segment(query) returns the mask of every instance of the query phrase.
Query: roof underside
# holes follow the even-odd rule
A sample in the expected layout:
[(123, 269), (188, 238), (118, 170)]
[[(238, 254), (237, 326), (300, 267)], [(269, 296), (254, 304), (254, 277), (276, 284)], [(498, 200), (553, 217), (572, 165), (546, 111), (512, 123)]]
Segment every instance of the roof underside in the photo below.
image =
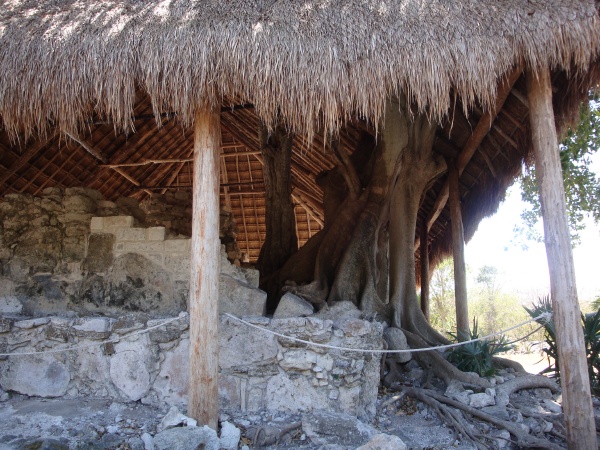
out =
[[(301, 2), (203, 1), (12, 1), (0, 9), (0, 196), (14, 192), (38, 194), (48, 186), (86, 186), (98, 189), (108, 200), (127, 195), (141, 199), (152, 193), (191, 188), (193, 136), (190, 127), (196, 109), (208, 103), (221, 110), (222, 136), (221, 179), (221, 206), (232, 209), (239, 229), (238, 240), (241, 250), (255, 260), (265, 235), (265, 198), (258, 138), (259, 120), (271, 124), (280, 120), (296, 131), (292, 164), (293, 194), (300, 245), (323, 227), (322, 190), (314, 180), (321, 171), (331, 169), (337, 162), (325, 142), (330, 132), (339, 133), (341, 149), (351, 153), (363, 132), (376, 133), (388, 96), (405, 92), (419, 110), (428, 113), (439, 123), (434, 150), (452, 160), (460, 156), (479, 126), (486, 129), (460, 179), (466, 238), (472, 236), (481, 218), (494, 212), (529, 153), (528, 107), (523, 77), (515, 67), (553, 66), (555, 107), (561, 121), (597, 79), (600, 23), (595, 1), (504, 1), (305, 1)], [(420, 208), (417, 235), (424, 222), (431, 221), (430, 239), (434, 259), (450, 249), (448, 207), (439, 207), (446, 180), (445, 174), (430, 188)], [(494, 109), (499, 98), (506, 98), (498, 112)], [(431, 222), (436, 209), (440, 215)]]

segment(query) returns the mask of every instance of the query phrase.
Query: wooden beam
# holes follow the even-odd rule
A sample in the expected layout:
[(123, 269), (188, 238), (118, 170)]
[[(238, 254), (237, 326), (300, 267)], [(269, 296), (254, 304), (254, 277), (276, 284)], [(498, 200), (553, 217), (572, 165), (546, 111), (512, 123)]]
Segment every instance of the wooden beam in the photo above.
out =
[(453, 163), (449, 163), (449, 195), (451, 219), (453, 257), (454, 267), (455, 301), (456, 311), (457, 333), (459, 340), (468, 340), (469, 319), (467, 299), (466, 268), (464, 250), (464, 231), (463, 227), (459, 187), (459, 168)]
[[(502, 108), (511, 91), (512, 88), (520, 76), (523, 70), (523, 66), (517, 66), (501, 83), (494, 108), (483, 115), (465, 144), (460, 154), (457, 159), (456, 165), (460, 176), (483, 140), (488, 134), (495, 119)], [(447, 180), (440, 192), (427, 221), (427, 228), (430, 229), (440, 215), (448, 200), (449, 191), (448, 188), (449, 181)], [(418, 242), (414, 245), (418, 249)]]
[[(137, 187), (141, 187), (141, 183), (128, 174), (122, 169), (115, 165), (108, 165), (109, 159), (101, 150), (95, 149), (92, 145), (88, 143), (84, 140), (79, 137), (68, 132), (65, 132), (65, 135), (69, 137), (77, 143), (87, 152), (105, 165), (101, 167), (107, 167), (113, 170), (119, 174)], [(144, 189), (150, 196), (152, 193), (151, 191)]]
[(546, 68), (535, 72), (527, 71), (526, 78), (536, 173), (539, 190), (544, 229), (544, 238), (548, 261), (554, 322), (557, 342), (563, 400), (563, 406), (567, 435), (567, 445), (569, 449), (597, 449), (596, 432), (591, 397), (585, 347), (580, 315), (580, 308), (577, 293), (574, 267), (560, 159), (552, 102), (552, 88), (550, 76), (550, 70)]
[(153, 164), (170, 164), (179, 163), (192, 162), (193, 158), (182, 158), (178, 159), (149, 159), (139, 162), (131, 163), (109, 164), (104, 164), (99, 167), (115, 168), (126, 167), (132, 167), (143, 166)]
[(218, 423), (218, 307), (220, 265), (219, 216), (219, 162), (221, 131), (219, 114), (206, 110), (198, 110), (195, 116), (194, 144), (193, 216), (192, 221), (190, 294), (189, 305), (190, 323), (189, 386), (188, 415), (198, 421), (199, 425), (207, 425), (217, 431)]
[(39, 141), (27, 148), (19, 157), (10, 167), (4, 174), (0, 175), (0, 186), (4, 185), (8, 180), (12, 176), (20, 169), (24, 166), (47, 145), (55, 138), (54, 134), (49, 140)]

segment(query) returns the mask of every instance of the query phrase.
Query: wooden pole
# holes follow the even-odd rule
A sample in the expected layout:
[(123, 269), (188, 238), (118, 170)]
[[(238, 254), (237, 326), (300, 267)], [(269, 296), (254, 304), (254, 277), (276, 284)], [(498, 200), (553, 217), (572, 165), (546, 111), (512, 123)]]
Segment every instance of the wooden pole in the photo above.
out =
[(457, 326), (457, 336), (459, 336), (459, 340), (466, 340), (469, 329), (469, 318), (467, 301), (466, 268), (464, 250), (464, 232), (462, 220), (461, 206), (459, 190), (459, 168), (453, 161), (449, 165), (449, 203), (451, 218), (453, 249), (454, 274), (455, 288), (455, 299)]
[(214, 113), (207, 110), (199, 110), (195, 117), (194, 145), (193, 202), (190, 294), (188, 311), (190, 315), (189, 392), (188, 415), (198, 421), (199, 425), (207, 425), (216, 430), (218, 425), (218, 307), (220, 260), (219, 251), (219, 161), (221, 135), (219, 113)]
[(544, 238), (549, 268), (553, 314), (560, 367), (563, 407), (567, 433), (568, 449), (597, 449), (596, 436), (583, 334), (575, 280), (574, 265), (567, 217), (565, 196), (552, 102), (552, 89), (549, 68), (535, 72), (528, 71), (526, 76), (531, 129), (537, 179), (540, 195), (544, 228)]
[(428, 236), (427, 219), (421, 221), (420, 242), (421, 240), (420, 253), (420, 260), (421, 268), (420, 272), (421, 286), (421, 309), (428, 322), (430, 319), (429, 292), (429, 280), (430, 276), (429, 271), (429, 253)]

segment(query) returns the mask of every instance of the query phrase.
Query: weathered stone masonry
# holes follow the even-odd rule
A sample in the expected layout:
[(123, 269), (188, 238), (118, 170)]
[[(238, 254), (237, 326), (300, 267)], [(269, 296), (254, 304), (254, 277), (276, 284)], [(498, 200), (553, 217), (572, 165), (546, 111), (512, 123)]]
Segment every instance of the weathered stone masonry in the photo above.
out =
[[(186, 403), (188, 384), (188, 318), (186, 312), (188, 293), (190, 240), (155, 222), (156, 226), (144, 227), (144, 213), (133, 199), (121, 199), (114, 203), (104, 201), (95, 190), (78, 189), (48, 189), (41, 198), (24, 195), (9, 195), (0, 207), (0, 352), (37, 352), (93, 344), (83, 349), (58, 353), (0, 358), (0, 398), (7, 390), (40, 397), (100, 397), (128, 401), (182, 406)], [(248, 327), (222, 315), (219, 326), (220, 348), (220, 401), (222, 409), (305, 411), (327, 409), (369, 418), (374, 415), (379, 375), (379, 357), (366, 354), (311, 348)], [(249, 316), (251, 323), (288, 335), (321, 343), (350, 348), (382, 348), (382, 326), (350, 317), (334, 321), (313, 317), (263, 318), (266, 294), (258, 289), (258, 272), (230, 264), (224, 249), (221, 261), (219, 312)], [(180, 314), (178, 321), (124, 340), (126, 334), (142, 331)], [(101, 344), (106, 339), (118, 339), (115, 343)]]
[[(101, 344), (102, 340), (113, 339), (160, 324), (163, 319), (150, 319), (142, 314), (132, 314), (117, 318), (100, 317), (68, 318), (58, 316), (21, 320), (3, 318), (0, 323), (0, 352), (29, 352), (92, 345), (79, 350), (39, 355), (2, 357), (0, 363), (0, 385), (4, 391), (13, 391), (32, 396), (77, 398), (82, 397), (112, 398), (121, 401), (137, 401), (157, 405), (164, 404), (182, 406), (186, 404), (188, 384), (188, 315), (182, 312), (180, 319), (157, 329), (115, 343)], [(219, 327), (220, 350), (219, 365), (220, 370), (219, 391), (221, 407), (226, 410), (256, 411), (265, 409), (283, 411), (310, 411), (320, 409), (343, 412), (367, 419), (374, 416), (379, 374), (379, 357), (361, 353), (310, 348), (246, 326), (226, 316), (221, 316)], [(355, 319), (344, 319), (336, 323), (316, 318), (267, 319), (263, 316), (247, 319), (262, 327), (295, 337), (325, 344), (354, 348), (381, 348), (382, 325)]]

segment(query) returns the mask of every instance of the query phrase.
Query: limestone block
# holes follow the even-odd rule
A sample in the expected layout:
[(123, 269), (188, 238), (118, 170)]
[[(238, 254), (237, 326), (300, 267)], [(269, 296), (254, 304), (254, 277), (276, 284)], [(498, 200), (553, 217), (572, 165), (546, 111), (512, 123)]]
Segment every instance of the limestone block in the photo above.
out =
[(63, 195), (63, 191), (61, 188), (57, 187), (47, 187), (49, 188), (45, 188), (42, 192), (42, 196), (61, 196)]
[(241, 435), (241, 431), (236, 426), (229, 422), (227, 421), (221, 423), (220, 449), (229, 450), (237, 450)]
[(114, 235), (106, 233), (106, 234), (93, 233), (89, 235), (88, 243), (87, 254), (83, 264), (84, 269), (88, 272), (96, 273), (100, 272), (101, 273), (106, 272), (112, 264), (113, 260), (113, 248), (115, 240)]
[(146, 228), (120, 228), (116, 230), (116, 239), (119, 241), (146, 241)]
[(475, 393), (469, 395), (469, 406), (476, 408), (482, 408), (488, 406), (494, 406), (496, 403), (494, 397), (491, 396), (485, 393)]
[[(171, 351), (165, 353), (165, 358), (160, 367), (160, 370), (153, 386), (161, 402), (165, 402), (169, 404), (182, 406), (187, 403), (188, 386), (189, 378), (189, 338), (180, 340), (177, 346)], [(219, 377), (219, 387), (221, 384), (221, 377)]]
[(50, 322), (50, 318), (46, 317), (41, 317), (43, 318), (39, 318), (23, 320), (15, 322), (14, 325), (15, 328), (24, 329), (30, 329), (44, 325), (48, 324)]
[(133, 216), (112, 216), (108, 217), (104, 217), (103, 220), (104, 224), (104, 228), (108, 229), (109, 228), (115, 229), (119, 227), (132, 227), (134, 220)]
[(176, 406), (172, 406), (168, 412), (157, 427), (157, 431), (161, 431), (169, 429), (180, 426), (197, 426), (197, 421), (181, 413)]
[(303, 317), (313, 314), (314, 309), (311, 303), (289, 292), (288, 292), (283, 295), (273, 316), (274, 318)]
[(17, 315), (22, 313), (23, 307), (22, 303), (14, 296), (7, 295), (9, 296), (0, 296), (0, 315), (11, 314), (17, 314)]
[(129, 197), (118, 197), (115, 204), (121, 207), (138, 208), (139, 208), (139, 202), (135, 198)]
[(279, 349), (275, 335), (263, 333), (258, 330), (249, 328), (223, 316), (221, 316), (219, 323), (219, 366), (221, 370), (247, 367), (251, 365), (274, 363)]
[(344, 446), (349, 446), (364, 445), (380, 432), (376, 429), (361, 422), (356, 418), (346, 414), (327, 411), (316, 411), (311, 414), (304, 415), (302, 419), (302, 430), (310, 439), (313, 444), (319, 445), (338, 444)]
[(220, 442), (218, 437), (216, 431), (206, 426), (201, 427), (184, 427), (172, 428), (161, 432), (155, 435), (153, 441), (155, 450), (189, 450), (194, 449), (219, 450), (219, 446)]
[(247, 408), (244, 402), (242, 405), (242, 395), (246, 394), (241, 392), (241, 378), (239, 377), (220, 373), (218, 382), (219, 382), (218, 390), (219, 402), (220, 408), (229, 409), (227, 408), (238, 409), (243, 411)]
[(164, 244), (164, 248), (165, 252), (170, 253), (184, 253), (189, 254), (191, 250), (191, 239), (171, 239), (169, 240), (165, 240)]
[(328, 319), (331, 320), (336, 320), (349, 318), (358, 319), (361, 317), (361, 311), (357, 308), (355, 304), (349, 301), (335, 302), (332, 306), (325, 306), (314, 316), (324, 320)]
[(90, 389), (90, 393), (97, 389), (101, 389), (110, 384), (110, 357), (104, 354), (103, 348), (100, 345), (87, 348), (76, 351), (74, 370), (79, 382), (79, 386), (86, 386), (86, 389)]
[(147, 229), (148, 239), (148, 240), (153, 241), (164, 241), (165, 239), (165, 227), (151, 227)]
[(12, 390), (28, 396), (51, 397), (62, 397), (67, 391), (71, 377), (66, 365), (58, 360), (52, 355), (35, 355), (10, 358), (0, 366), (0, 384), (5, 391)]
[(281, 367), (287, 370), (310, 370), (317, 361), (317, 354), (311, 351), (302, 349), (293, 349), (285, 352), (284, 357), (279, 363)]
[(110, 364), (110, 376), (113, 383), (121, 392), (124, 395), (132, 401), (136, 401), (145, 396), (150, 388), (150, 375), (147, 367), (152, 364), (150, 349), (150, 342), (147, 335), (141, 335), (140, 338), (134, 341), (128, 340), (122, 341), (115, 345), (115, 350), (116, 354), (111, 357)]
[(269, 410), (292, 412), (310, 412), (316, 410), (330, 408), (329, 401), (326, 394), (326, 390), (321, 390), (313, 385), (306, 377), (299, 377), (291, 378), (285, 373), (281, 373), (272, 377), (268, 380), (265, 396), (265, 406)]
[(103, 230), (104, 228), (104, 218), (102, 217), (92, 217), (91, 219), (90, 226), (90, 230), (93, 232), (98, 232)]
[(189, 280), (190, 272), (190, 255), (186, 255), (185, 257), (181, 255), (165, 255), (164, 259), (164, 263), (165, 267), (173, 272), (178, 277), (184, 276)]
[(357, 448), (356, 450), (407, 450), (407, 446), (398, 436), (381, 433), (382, 434), (377, 434), (370, 440), (365, 444)]
[(239, 281), (228, 275), (221, 274), (219, 288), (219, 314), (229, 313), (238, 317), (249, 316), (260, 316), (265, 315), (267, 294), (263, 291), (255, 288), (245, 283)]
[(73, 187), (65, 189), (65, 195), (69, 196), (74, 195), (83, 195), (97, 201), (100, 201), (104, 199), (101, 193), (94, 189), (83, 187)]
[[(393, 350), (410, 350), (406, 337), (403, 332), (399, 328), (393, 327), (387, 327), (383, 334), (384, 339), (388, 345), (388, 349)], [(391, 354), (387, 357), (394, 360), (399, 363), (408, 363), (412, 358), (410, 351), (405, 353), (401, 353)]]
[(111, 334), (113, 319), (105, 317), (85, 317), (77, 320), (73, 326), (76, 335), (90, 339), (98, 340), (107, 338)]
[(368, 335), (371, 331), (371, 323), (363, 320), (350, 318), (343, 319), (334, 321), (334, 325), (342, 331), (343, 331), (346, 336), (351, 337), (358, 337)]
[(139, 242), (125, 242), (123, 247), (125, 252), (136, 253), (140, 254), (151, 253), (160, 253), (166, 250), (164, 244), (169, 241), (160, 242), (162, 241), (155, 241), (151, 242), (145, 241)]
[(63, 200), (63, 205), (66, 211), (78, 212), (85, 213), (94, 213), (97, 208), (96, 201), (86, 195), (77, 194), (71, 195), (66, 192), (66, 194)]

